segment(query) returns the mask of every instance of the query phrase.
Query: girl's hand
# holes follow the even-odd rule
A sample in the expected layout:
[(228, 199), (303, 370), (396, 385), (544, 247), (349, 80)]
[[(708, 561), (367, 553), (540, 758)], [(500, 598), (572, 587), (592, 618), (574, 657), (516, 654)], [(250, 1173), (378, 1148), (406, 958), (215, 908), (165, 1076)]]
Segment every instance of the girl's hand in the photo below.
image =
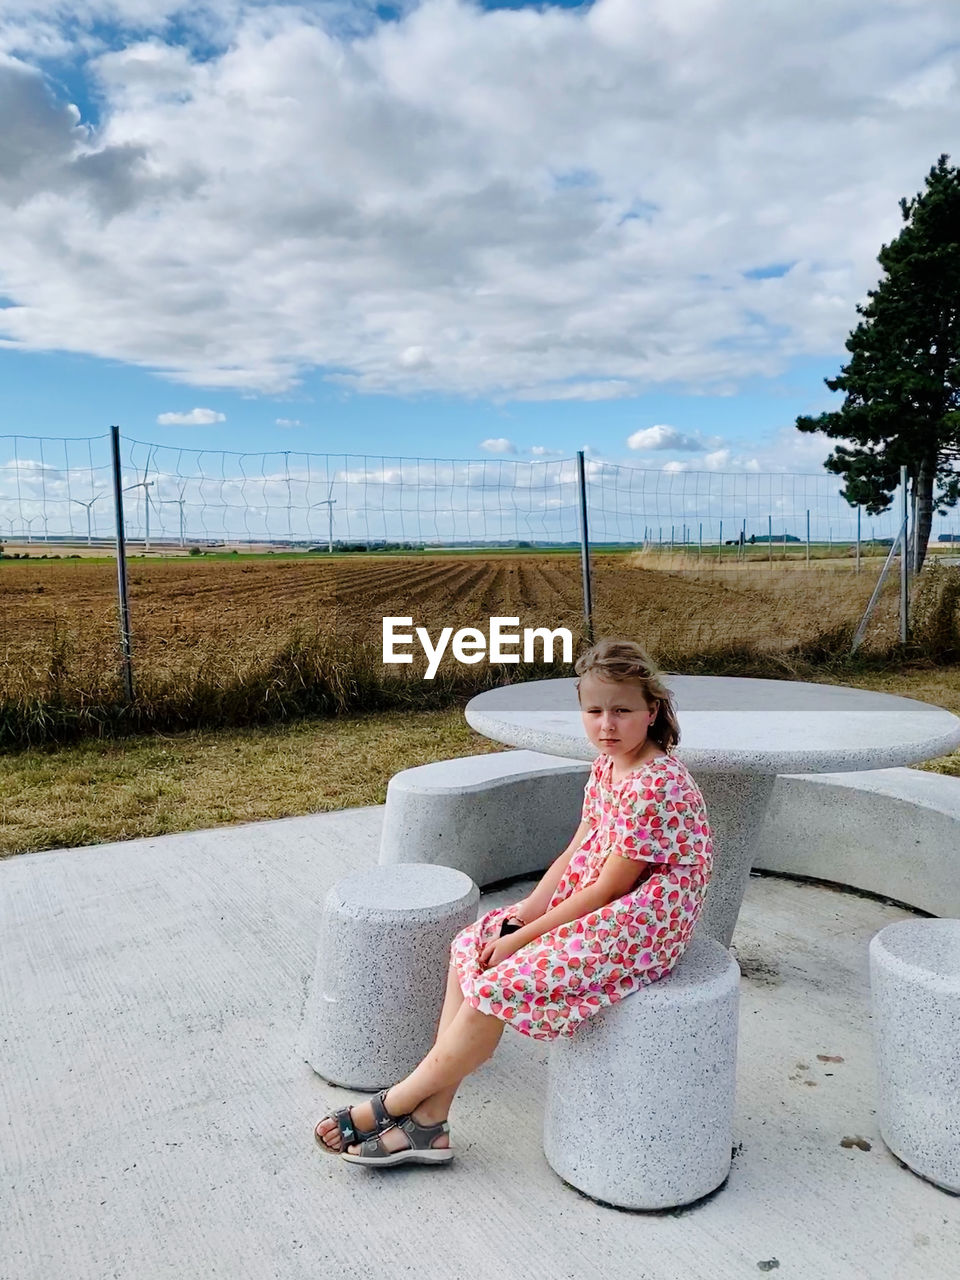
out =
[(495, 966), (512, 954), (517, 947), (512, 934), (494, 941), (487, 943), (481, 951), (480, 956), (480, 967), (484, 969)]
[(543, 913), (536, 910), (529, 897), (516, 904), (516, 915), (507, 917), (511, 921), (517, 919), (524, 923), (529, 923)]

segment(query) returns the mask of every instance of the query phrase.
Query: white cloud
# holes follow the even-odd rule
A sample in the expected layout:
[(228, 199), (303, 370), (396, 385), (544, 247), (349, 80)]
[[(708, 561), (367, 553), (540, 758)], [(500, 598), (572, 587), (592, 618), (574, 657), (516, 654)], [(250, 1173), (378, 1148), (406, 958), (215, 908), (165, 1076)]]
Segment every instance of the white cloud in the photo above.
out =
[(563, 457), (564, 455), (563, 451), (542, 446), (531, 446), (529, 450), (530, 454), (536, 458), (546, 458), (544, 459)]
[(489, 438), (481, 442), (480, 447), (488, 452), (502, 454), (508, 453), (513, 454), (517, 453), (517, 448), (515, 444), (506, 438)]
[(207, 425), (226, 421), (226, 415), (217, 411), (205, 408), (195, 408), (188, 412), (167, 412), (159, 414), (156, 420), (159, 425)]
[(559, 385), (542, 385), (521, 389), (504, 398), (517, 401), (556, 401), (573, 400), (586, 402), (620, 399), (636, 394), (636, 388), (628, 381), (615, 379), (603, 381), (581, 381)]
[[(878, 271), (876, 251), (902, 227), (898, 199), (922, 189), (924, 174), (960, 131), (956, 0), (843, 1), (769, 7), (762, 23), (738, 0), (597, 0), (592, 6), (488, 11), (465, 0), (405, 1), (399, 21), (378, 21), (369, 0), (255, 5), (213, 0), (190, 12), (171, 0), (36, 0), (6, 0), (0, 33), (0, 103), (18, 127), (0, 139), (0, 289), (14, 304), (0, 309), (0, 339), (22, 349), (75, 351), (147, 367), (189, 386), (278, 393), (315, 368), (341, 387), (364, 393), (481, 395), (520, 400), (609, 400), (669, 384), (696, 393), (734, 393), (746, 378), (776, 376), (796, 357), (837, 354)], [(44, 84), (34, 65), (61, 56), (101, 114), (91, 125)], [(105, 48), (104, 28), (121, 34)]]
[(398, 362), (403, 369), (422, 369), (430, 367), (431, 362), (423, 346), (414, 345), (406, 348), (400, 354)]
[(701, 451), (707, 447), (706, 442), (698, 435), (681, 433), (677, 428), (664, 424), (658, 424), (635, 432), (628, 437), (627, 444), (630, 449), (641, 451), (667, 450), (682, 451)]
[(275, 420), (275, 424), (281, 427), (297, 427), (302, 425), (301, 420), (278, 417)]
[(720, 471), (729, 465), (731, 457), (731, 452), (729, 448), (722, 448), (705, 455), (702, 461), (705, 468), (709, 470), (715, 470)]
[(704, 454), (703, 458), (691, 461), (669, 460), (663, 464), (662, 470), (670, 472), (689, 471), (705, 471), (721, 473), (755, 473), (790, 474), (815, 477), (819, 480), (825, 480), (829, 474), (824, 471), (823, 462), (839, 441), (834, 441), (819, 433), (812, 435), (798, 432), (793, 426), (784, 426), (750, 442), (748, 449), (728, 445)]

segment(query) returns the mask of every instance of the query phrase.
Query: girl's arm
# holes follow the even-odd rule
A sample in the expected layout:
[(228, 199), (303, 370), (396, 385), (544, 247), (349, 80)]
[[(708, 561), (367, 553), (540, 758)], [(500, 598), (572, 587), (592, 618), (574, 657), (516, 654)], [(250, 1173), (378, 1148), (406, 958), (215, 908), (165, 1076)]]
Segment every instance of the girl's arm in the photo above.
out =
[(529, 922), (542, 915), (546, 909), (554, 892), (562, 877), (571, 858), (586, 838), (593, 824), (582, 820), (570, 844), (550, 865), (537, 885), (518, 907), (525, 920)]
[(611, 853), (607, 857), (596, 881), (585, 888), (575, 892), (548, 912), (531, 921), (503, 941), (515, 951), (549, 931), (598, 910), (615, 899), (629, 893), (638, 881), (652, 873), (655, 864)]

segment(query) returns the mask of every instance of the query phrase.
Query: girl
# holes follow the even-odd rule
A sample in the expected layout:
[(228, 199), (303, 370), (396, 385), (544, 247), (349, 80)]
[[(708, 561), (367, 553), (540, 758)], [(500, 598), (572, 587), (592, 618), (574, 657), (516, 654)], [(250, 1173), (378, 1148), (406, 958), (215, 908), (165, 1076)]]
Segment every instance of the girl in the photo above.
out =
[(571, 842), (524, 901), (488, 912), (453, 939), (446, 994), (434, 1047), (408, 1077), (371, 1099), (323, 1117), (314, 1132), (319, 1143), (351, 1162), (384, 1167), (405, 1162), (444, 1163), (452, 1159), (447, 1116), (460, 1081), (491, 1056), (506, 1025), (538, 1041), (572, 1034), (585, 1018), (668, 973), (682, 954), (699, 917), (712, 865), (712, 843), (702, 795), (684, 765), (672, 753), (680, 735), (670, 694), (641, 647), (632, 641), (601, 640), (576, 662), (579, 704), (587, 737), (599, 751), (584, 792), (582, 820)]

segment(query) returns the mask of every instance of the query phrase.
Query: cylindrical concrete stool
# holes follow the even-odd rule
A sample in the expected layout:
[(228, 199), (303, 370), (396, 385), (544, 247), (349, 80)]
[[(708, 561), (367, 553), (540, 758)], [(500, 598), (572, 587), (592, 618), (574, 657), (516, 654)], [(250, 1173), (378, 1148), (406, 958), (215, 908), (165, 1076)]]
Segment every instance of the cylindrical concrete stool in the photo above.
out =
[(434, 1041), (445, 989), (451, 943), (457, 931), (476, 920), (480, 890), (466, 874), (445, 866), (421, 864), (398, 864), (388, 867), (374, 867), (341, 880), (328, 892), (324, 905), (311, 998), (308, 1004), (306, 1034), (307, 1059), (316, 1072), (332, 1083), (365, 1090), (381, 1089), (404, 1077), (419, 1063)]
[(899, 921), (883, 928), (870, 940), (869, 957), (875, 1052), (878, 1069), (880, 1133), (888, 1148), (915, 1173), (951, 1192), (960, 1194), (960, 920), (938, 918)]
[(670, 973), (586, 1020), (572, 1036), (555, 1039), (550, 1050), (543, 1150), (551, 1167), (564, 1180), (596, 1200), (623, 1208), (654, 1210), (688, 1204), (716, 1189), (728, 1175), (732, 1157), (740, 967), (714, 938), (695, 936)]

